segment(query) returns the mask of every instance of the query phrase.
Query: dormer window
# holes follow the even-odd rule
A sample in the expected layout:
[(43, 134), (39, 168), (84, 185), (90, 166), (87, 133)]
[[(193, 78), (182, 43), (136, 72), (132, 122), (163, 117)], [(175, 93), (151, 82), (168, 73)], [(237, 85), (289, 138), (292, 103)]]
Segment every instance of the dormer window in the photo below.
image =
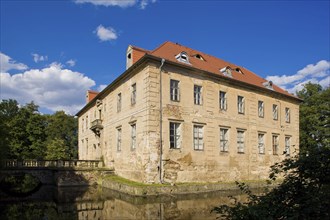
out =
[(232, 77), (232, 69), (228, 66), (226, 67), (225, 67), (221, 69), (220, 70), (221, 73), (226, 76), (231, 77)]
[(194, 57), (200, 60), (204, 61), (204, 59), (200, 54), (196, 54)]
[(271, 90), (275, 90), (273, 88), (273, 82), (271, 81), (267, 81), (263, 83), (263, 87), (264, 86), (269, 89)]
[(176, 59), (181, 62), (183, 62), (189, 64), (191, 64), (189, 62), (189, 58), (186, 52), (181, 52), (180, 54), (176, 55)]
[(243, 73), (240, 68), (236, 67), (238, 68), (235, 68), (235, 71), (241, 74), (243, 74)]

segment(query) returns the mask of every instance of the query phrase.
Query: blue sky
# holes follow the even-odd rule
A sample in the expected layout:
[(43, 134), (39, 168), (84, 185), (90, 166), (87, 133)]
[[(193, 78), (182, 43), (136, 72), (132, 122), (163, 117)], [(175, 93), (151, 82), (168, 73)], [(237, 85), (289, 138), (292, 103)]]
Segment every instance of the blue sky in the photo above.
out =
[(59, 109), (74, 114), (84, 105), (86, 89), (100, 90), (125, 71), (125, 54), (129, 44), (148, 49), (154, 49), (165, 41), (177, 42), (181, 44), (245, 67), (293, 93), (301, 88), (304, 83), (311, 81), (328, 87), (330, 83), (330, 11), (329, 1), (215, 1), (127, 0), (85, 0), (30, 1), (1, 0), (1, 25), (0, 40), (1, 64), (0, 99), (16, 99), (22, 104), (32, 101), (39, 105), (42, 112), (50, 113)]

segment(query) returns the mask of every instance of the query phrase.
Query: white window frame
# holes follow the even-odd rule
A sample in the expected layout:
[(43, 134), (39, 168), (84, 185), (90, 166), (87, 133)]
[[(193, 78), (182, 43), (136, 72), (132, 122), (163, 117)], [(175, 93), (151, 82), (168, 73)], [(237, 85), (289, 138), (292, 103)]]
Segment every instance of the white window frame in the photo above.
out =
[(202, 105), (202, 86), (196, 85), (194, 85), (194, 104), (197, 105)]
[(237, 100), (238, 112), (238, 113), (243, 114), (245, 113), (245, 100), (243, 96), (238, 96)]
[(286, 156), (290, 156), (290, 152), (291, 138), (290, 136), (286, 136), (285, 139), (285, 154)]
[(273, 134), (272, 137), (272, 145), (273, 155), (278, 155), (279, 149), (279, 135)]
[(259, 100), (258, 103), (258, 115), (260, 118), (264, 118), (264, 102)]
[(245, 149), (245, 131), (243, 130), (237, 130), (237, 152), (240, 153), (244, 153)]
[(290, 108), (286, 107), (285, 110), (285, 121), (288, 123), (290, 123)]
[(274, 104), (273, 105), (273, 120), (278, 120), (278, 105)]
[(131, 105), (135, 105), (136, 104), (136, 100), (137, 90), (136, 91), (137, 87), (136, 89), (136, 83), (134, 83), (133, 85), (132, 83), (131, 90), (132, 90), (131, 93)]
[(134, 124), (131, 124), (131, 150), (135, 150), (136, 148), (136, 123), (132, 123)]
[(259, 154), (265, 154), (265, 134), (263, 133), (258, 133), (258, 148)]
[(122, 95), (123, 94), (119, 93), (117, 95), (117, 112), (120, 112), (122, 107)]
[(170, 97), (171, 101), (180, 101), (180, 94), (179, 85), (180, 81), (172, 79), (170, 79)]
[(219, 104), (220, 110), (226, 111), (227, 109), (227, 93), (223, 91), (219, 91)]
[(181, 147), (181, 123), (177, 122), (170, 122), (169, 125), (169, 137), (170, 149), (180, 149)]
[(121, 128), (117, 128), (117, 150), (119, 153), (122, 149), (121, 150), (122, 140), (122, 128), (120, 127)]
[(194, 125), (193, 128), (193, 140), (194, 150), (204, 150), (204, 139), (203, 135), (204, 131), (204, 126), (202, 125)]
[(223, 152), (228, 152), (229, 148), (229, 128), (222, 128), (221, 126), (220, 131), (220, 151)]

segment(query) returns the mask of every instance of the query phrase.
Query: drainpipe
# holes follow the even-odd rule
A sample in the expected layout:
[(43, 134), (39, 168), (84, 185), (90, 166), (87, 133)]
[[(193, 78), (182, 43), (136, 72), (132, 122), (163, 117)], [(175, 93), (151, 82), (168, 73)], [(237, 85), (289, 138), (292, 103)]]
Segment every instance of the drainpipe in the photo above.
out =
[(161, 64), (159, 68), (160, 82), (160, 91), (159, 89), (160, 94), (159, 98), (160, 108), (160, 116), (159, 120), (160, 126), (160, 147), (159, 164), (159, 177), (160, 183), (163, 183), (163, 147), (163, 140), (162, 133), (163, 131), (162, 126), (163, 116), (162, 118), (163, 113), (162, 104), (162, 68), (165, 62), (165, 59), (162, 59), (161, 62)]

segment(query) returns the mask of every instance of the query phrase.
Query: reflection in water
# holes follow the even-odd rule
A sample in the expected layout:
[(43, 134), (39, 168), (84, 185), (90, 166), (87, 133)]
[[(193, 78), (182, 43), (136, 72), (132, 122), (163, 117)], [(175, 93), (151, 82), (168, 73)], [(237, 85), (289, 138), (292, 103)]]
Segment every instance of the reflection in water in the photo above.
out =
[(38, 192), (23, 198), (16, 198), (0, 192), (0, 219), (54, 219), (58, 220), (63, 219), (138, 219), (158, 219), (162, 220), (169, 219), (194, 219), (198, 220), (203, 219), (216, 219), (216, 214), (210, 212), (214, 207), (223, 204), (229, 204), (232, 202), (228, 195), (235, 195), (240, 200), (246, 199), (246, 196), (239, 195), (239, 191), (205, 193), (203, 194), (177, 195), (165, 195), (149, 197), (136, 197), (99, 187), (91, 187), (87, 188), (79, 187), (65, 187), (59, 188), (51, 186), (42, 186)]

